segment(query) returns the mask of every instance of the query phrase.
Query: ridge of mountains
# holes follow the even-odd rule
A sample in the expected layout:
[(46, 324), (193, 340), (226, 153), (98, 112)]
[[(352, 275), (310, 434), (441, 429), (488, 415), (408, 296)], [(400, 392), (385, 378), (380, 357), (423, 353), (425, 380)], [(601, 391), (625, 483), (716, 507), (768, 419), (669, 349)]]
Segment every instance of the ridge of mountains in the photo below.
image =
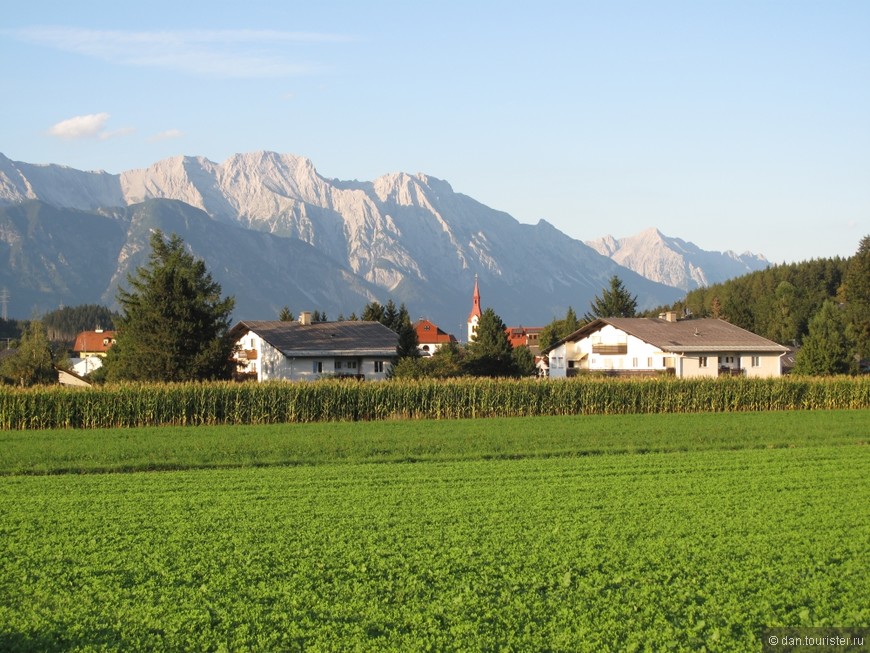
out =
[(667, 237), (654, 227), (633, 236), (619, 239), (609, 236), (592, 241), (585, 241), (587, 245), (618, 263), (649, 279), (686, 291), (716, 283), (764, 269), (771, 264), (765, 257), (747, 252), (740, 254), (730, 251), (718, 252), (706, 251), (691, 243), (678, 238)]
[(280, 309), (325, 311), (330, 318), (357, 313), (371, 300), (405, 302), (412, 317), (428, 317), (450, 332), (463, 335), (475, 276), (479, 277), (484, 306), (492, 306), (507, 324), (541, 325), (563, 315), (570, 304), (581, 313), (616, 273), (644, 308), (668, 304), (682, 297), (691, 284), (714, 283), (743, 273), (742, 266), (767, 264), (762, 257), (704, 251), (689, 243), (648, 231), (631, 240), (607, 238), (587, 244), (568, 236), (543, 220), (531, 226), (453, 190), (448, 182), (423, 174), (394, 173), (366, 182), (322, 178), (308, 158), (270, 152), (237, 154), (218, 164), (201, 157), (180, 156), (160, 161), (147, 168), (114, 174), (16, 162), (0, 154), (0, 286), (8, 289), (10, 313), (24, 318), (65, 305), (100, 303), (117, 308), (115, 293), (128, 274), (147, 262), (149, 237), (154, 228), (179, 235), (193, 254), (203, 260), (225, 294), (236, 296), (235, 319), (274, 319)]

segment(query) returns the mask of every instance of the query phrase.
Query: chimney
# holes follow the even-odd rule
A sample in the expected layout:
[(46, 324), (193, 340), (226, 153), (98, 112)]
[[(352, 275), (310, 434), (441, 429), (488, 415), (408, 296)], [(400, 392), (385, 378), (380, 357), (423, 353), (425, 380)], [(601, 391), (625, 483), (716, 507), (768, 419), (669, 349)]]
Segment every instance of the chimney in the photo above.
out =
[(304, 311), (300, 313), (299, 321), (300, 325), (310, 325), (312, 322), (312, 313), (309, 311)]
[(677, 319), (677, 315), (678, 315), (676, 311), (667, 311), (664, 315), (664, 319), (668, 322), (676, 322), (678, 318)]

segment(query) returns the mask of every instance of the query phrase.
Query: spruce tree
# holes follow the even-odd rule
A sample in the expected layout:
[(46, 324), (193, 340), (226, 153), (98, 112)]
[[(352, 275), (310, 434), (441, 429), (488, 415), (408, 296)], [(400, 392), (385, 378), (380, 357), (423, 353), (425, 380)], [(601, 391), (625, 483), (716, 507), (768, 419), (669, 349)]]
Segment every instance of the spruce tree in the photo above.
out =
[(845, 327), (840, 310), (833, 301), (826, 301), (820, 310), (810, 321), (809, 332), (796, 356), (794, 374), (821, 375), (830, 375), (846, 373), (849, 369), (850, 358), (849, 349), (845, 336)]
[(394, 321), (396, 327), (391, 327), (399, 335), (397, 351), (399, 358), (417, 358), (420, 356), (419, 347), (419, 342), (415, 328), (411, 322), (409, 312), (403, 302), (398, 310), (397, 315)]
[(372, 301), (364, 307), (360, 319), (363, 321), (373, 321), (382, 322), (384, 314), (384, 307), (376, 301)]
[(853, 358), (857, 364), (859, 360), (870, 358), (870, 234), (861, 240), (857, 253), (850, 261), (845, 275), (843, 293), (844, 298), (847, 324), (847, 334), (853, 346)]
[(399, 310), (392, 299), (389, 299), (383, 308), (383, 313), (379, 321), (386, 326), (394, 331), (398, 332), (400, 325), (400, 319)]
[(507, 335), (505, 325), (501, 318), (490, 307), (482, 312), (474, 338), (467, 346), (466, 370), (471, 374), (478, 376), (516, 376), (516, 369), (513, 354), (513, 350)]
[(528, 346), (521, 345), (513, 349), (512, 355), (515, 371), (520, 376), (532, 376), (536, 374), (535, 358)]
[(213, 280), (203, 261), (186, 252), (182, 239), (174, 233), (167, 241), (161, 231), (157, 230), (151, 236), (151, 252), (148, 265), (138, 268), (135, 275), (128, 275), (129, 290), (119, 288), (118, 297), (123, 313), (119, 320), (116, 343), (109, 351), (106, 362), (108, 380), (181, 381), (229, 378), (234, 370), (231, 356), (233, 344), (228, 335), (230, 315), (235, 302), (233, 297), (221, 298), (221, 286)]
[(613, 275), (610, 280), (608, 288), (603, 289), (601, 296), (596, 295), (594, 299), (590, 304), (590, 311), (583, 318), (588, 322), (597, 318), (616, 317), (635, 317), (637, 310), (637, 298), (629, 293), (617, 275)]

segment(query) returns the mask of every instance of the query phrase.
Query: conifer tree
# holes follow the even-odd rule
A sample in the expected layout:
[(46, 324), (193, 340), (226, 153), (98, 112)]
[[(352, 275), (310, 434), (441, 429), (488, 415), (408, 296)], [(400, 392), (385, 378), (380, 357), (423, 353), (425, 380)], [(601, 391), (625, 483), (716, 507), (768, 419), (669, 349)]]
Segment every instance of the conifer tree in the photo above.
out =
[(410, 319), (409, 312), (403, 302), (398, 310), (395, 322), (396, 326), (393, 330), (397, 332), (399, 337), (397, 351), (399, 358), (417, 358), (420, 356), (419, 347), (419, 342), (416, 331)]
[(861, 240), (857, 253), (850, 261), (845, 275), (843, 292), (847, 322), (847, 334), (853, 345), (854, 360), (858, 360), (870, 358), (870, 234)]
[(148, 265), (138, 268), (135, 275), (128, 275), (129, 290), (119, 289), (117, 298), (124, 312), (119, 320), (116, 343), (109, 351), (106, 362), (108, 380), (178, 381), (229, 378), (233, 370), (231, 356), (233, 344), (228, 335), (230, 315), (234, 305), (234, 298), (221, 298), (221, 288), (207, 271), (204, 262), (186, 252), (181, 238), (174, 233), (167, 241), (159, 229), (151, 235), (151, 252)]
[(830, 375), (846, 373), (849, 369), (849, 348), (845, 336), (845, 327), (840, 310), (833, 301), (826, 301), (820, 310), (810, 321), (808, 336), (803, 340), (803, 345), (796, 355), (794, 373), (812, 375)]
[(609, 288), (603, 289), (601, 296), (596, 295), (594, 299), (590, 304), (590, 311), (583, 318), (588, 322), (596, 318), (615, 317), (635, 317), (637, 310), (637, 298), (629, 293), (617, 275), (610, 277)]
[(392, 299), (389, 299), (383, 309), (383, 314), (381, 317), (380, 322), (394, 331), (398, 332), (400, 325), (400, 319), (399, 310)]
[(482, 312), (474, 338), (467, 346), (466, 370), (471, 374), (478, 376), (516, 376), (516, 369), (513, 356), (513, 349), (508, 338), (505, 325), (501, 318), (490, 307)]
[(376, 301), (372, 301), (364, 307), (360, 319), (363, 321), (373, 321), (382, 322), (385, 308)]

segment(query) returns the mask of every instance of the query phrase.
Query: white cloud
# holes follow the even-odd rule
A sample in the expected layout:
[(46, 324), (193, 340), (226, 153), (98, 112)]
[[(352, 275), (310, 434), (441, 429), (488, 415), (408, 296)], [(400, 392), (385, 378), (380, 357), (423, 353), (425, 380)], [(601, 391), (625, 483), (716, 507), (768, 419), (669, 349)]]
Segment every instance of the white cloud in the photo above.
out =
[(332, 34), (289, 32), (274, 30), (201, 30), (134, 32), (115, 30), (93, 30), (64, 27), (31, 27), (8, 32), (21, 40), (125, 65), (170, 69), (193, 74), (220, 77), (248, 78), (255, 77), (279, 77), (313, 73), (321, 69), (320, 65), (298, 62), (282, 49), (287, 44), (335, 42), (349, 41), (347, 37)]
[(184, 136), (184, 134), (181, 130), (175, 129), (170, 129), (154, 135), (149, 139), (151, 142), (155, 142), (180, 138)]
[(72, 140), (92, 138), (100, 140), (108, 140), (135, 132), (135, 128), (129, 127), (120, 128), (115, 130), (106, 130), (105, 126), (110, 117), (109, 113), (101, 113), (76, 116), (55, 124), (48, 129), (48, 134), (66, 140)]
[(103, 129), (105, 124), (110, 117), (108, 113), (100, 113), (77, 116), (57, 123), (51, 127), (48, 131), (50, 135), (69, 140), (83, 138), (99, 137)]

